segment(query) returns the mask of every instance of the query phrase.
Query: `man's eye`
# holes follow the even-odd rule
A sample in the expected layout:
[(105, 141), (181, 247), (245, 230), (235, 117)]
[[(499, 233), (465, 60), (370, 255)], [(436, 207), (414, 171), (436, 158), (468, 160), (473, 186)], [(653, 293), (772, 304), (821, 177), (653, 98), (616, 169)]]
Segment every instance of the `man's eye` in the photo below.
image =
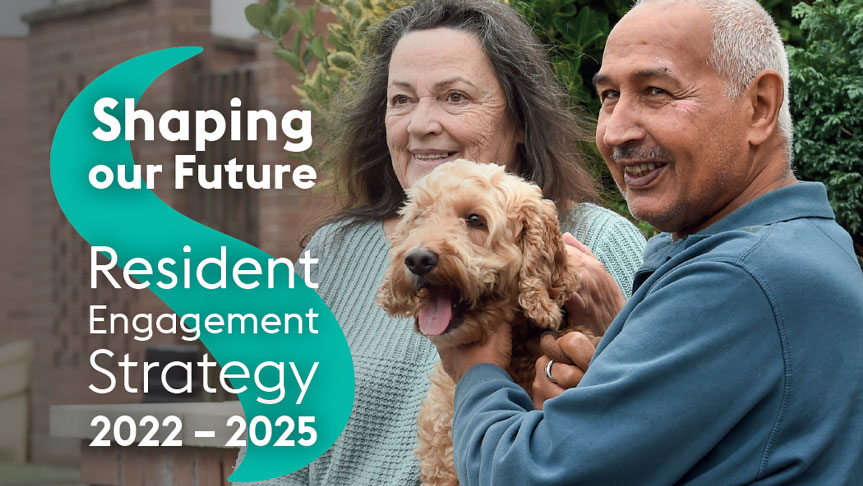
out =
[(649, 89), (648, 87), (648, 94), (653, 95), (663, 95), (668, 93), (663, 89), (654, 87), (650, 87)]
[(620, 95), (619, 91), (615, 90), (604, 90), (600, 92), (600, 99), (603, 103), (606, 99), (617, 99)]
[(465, 220), (468, 226), (474, 228), (481, 228), (485, 226), (485, 223), (481, 216), (475, 213), (472, 213), (466, 217)]

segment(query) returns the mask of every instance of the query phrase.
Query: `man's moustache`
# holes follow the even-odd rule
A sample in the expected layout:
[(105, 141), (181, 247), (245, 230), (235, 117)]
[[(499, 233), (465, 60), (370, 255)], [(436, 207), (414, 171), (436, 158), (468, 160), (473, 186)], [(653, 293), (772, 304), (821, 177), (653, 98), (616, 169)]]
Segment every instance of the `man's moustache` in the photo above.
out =
[(635, 144), (624, 144), (613, 148), (612, 157), (613, 161), (628, 160), (637, 160), (645, 162), (656, 161), (669, 161), (671, 158), (666, 150), (658, 146), (647, 147)]

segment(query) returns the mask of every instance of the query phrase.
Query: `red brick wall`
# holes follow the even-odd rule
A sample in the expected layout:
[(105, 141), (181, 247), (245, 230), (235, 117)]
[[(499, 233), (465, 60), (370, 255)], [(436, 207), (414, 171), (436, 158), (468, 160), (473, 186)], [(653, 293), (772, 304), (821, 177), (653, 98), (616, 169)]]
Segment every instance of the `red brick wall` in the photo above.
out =
[(233, 449), (210, 449), (185, 447), (173, 449), (157, 448), (124, 448), (120, 447), (100, 448), (92, 448), (85, 445), (82, 449), (82, 461), (81, 480), (87, 483), (100, 486), (229, 486), (227, 479), (233, 472), (237, 452)]
[(28, 134), (29, 100), (26, 95), (28, 83), (28, 57), (27, 40), (23, 38), (0, 38), (0, 57), (3, 61), (4, 72), (0, 79), (0, 104), (4, 113), (0, 118), (0, 145), (3, 149), (3, 155), (0, 160), (0, 219), (3, 228), (0, 240), (0, 286), (0, 343), (30, 337), (29, 322), (30, 313), (29, 300), (31, 279), (30, 264), (30, 197), (28, 188), (29, 154)]

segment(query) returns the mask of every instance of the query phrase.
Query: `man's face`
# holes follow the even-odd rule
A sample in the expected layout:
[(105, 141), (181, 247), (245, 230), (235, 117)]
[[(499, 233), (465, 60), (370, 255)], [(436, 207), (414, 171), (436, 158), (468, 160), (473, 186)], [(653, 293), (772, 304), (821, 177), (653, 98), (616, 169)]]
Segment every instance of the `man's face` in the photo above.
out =
[(734, 101), (725, 96), (725, 84), (708, 62), (712, 46), (712, 26), (709, 13), (687, 4), (639, 6), (625, 16), (612, 31), (606, 45), (601, 68), (595, 80), (602, 105), (598, 120), (596, 142), (634, 216), (678, 237), (703, 229), (737, 207), (736, 202), (752, 178), (748, 144), (745, 135), (747, 111), (745, 95)]

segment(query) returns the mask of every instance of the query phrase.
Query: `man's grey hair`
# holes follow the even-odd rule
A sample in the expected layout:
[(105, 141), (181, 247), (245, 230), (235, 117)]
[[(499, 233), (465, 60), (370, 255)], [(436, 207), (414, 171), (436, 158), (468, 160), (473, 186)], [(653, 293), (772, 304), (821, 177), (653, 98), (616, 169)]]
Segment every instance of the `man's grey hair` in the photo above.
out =
[(711, 16), (713, 25), (713, 47), (708, 62), (726, 82), (726, 95), (732, 99), (738, 98), (759, 73), (768, 69), (777, 71), (781, 76), (784, 87), (784, 96), (778, 117), (778, 125), (780, 133), (785, 140), (787, 156), (790, 164), (793, 151), (793, 128), (789, 105), (789, 70), (786, 52), (777, 27), (772, 18), (756, 0), (637, 0), (633, 8), (641, 5), (665, 3), (690, 3), (704, 10)]

